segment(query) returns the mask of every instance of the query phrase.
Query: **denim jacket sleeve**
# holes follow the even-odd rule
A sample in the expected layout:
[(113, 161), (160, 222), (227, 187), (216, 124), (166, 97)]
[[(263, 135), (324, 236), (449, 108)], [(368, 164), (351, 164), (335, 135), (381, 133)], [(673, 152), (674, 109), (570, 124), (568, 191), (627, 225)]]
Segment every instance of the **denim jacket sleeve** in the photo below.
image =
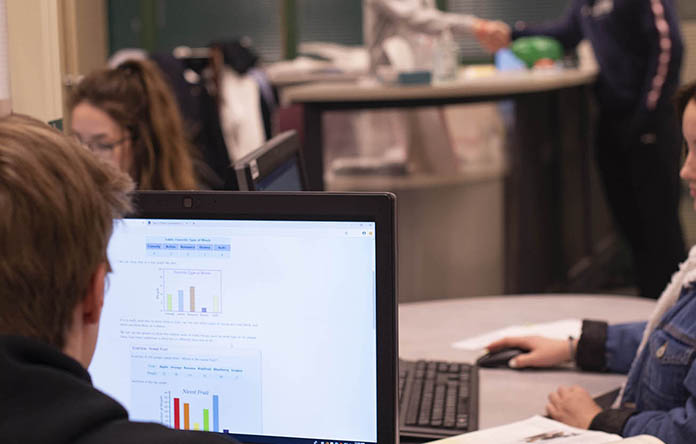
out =
[(629, 323), (612, 325), (608, 326), (606, 345), (606, 367), (608, 371), (618, 373), (628, 373), (642, 339), (642, 336), (646, 326), (646, 322), (636, 322), (634, 323)]
[(627, 373), (640, 343), (646, 322), (611, 325), (601, 321), (584, 320), (582, 328), (582, 334), (577, 348), (576, 361), (578, 366), (584, 370), (595, 371), (608, 371), (620, 373)]

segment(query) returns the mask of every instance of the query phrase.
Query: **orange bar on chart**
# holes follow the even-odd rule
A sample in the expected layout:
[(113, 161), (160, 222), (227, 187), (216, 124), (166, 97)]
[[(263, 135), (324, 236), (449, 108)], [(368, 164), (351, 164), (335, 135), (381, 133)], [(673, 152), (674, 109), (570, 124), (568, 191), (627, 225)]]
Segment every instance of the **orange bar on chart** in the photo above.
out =
[(190, 430), (189, 411), (189, 403), (184, 403), (184, 430)]

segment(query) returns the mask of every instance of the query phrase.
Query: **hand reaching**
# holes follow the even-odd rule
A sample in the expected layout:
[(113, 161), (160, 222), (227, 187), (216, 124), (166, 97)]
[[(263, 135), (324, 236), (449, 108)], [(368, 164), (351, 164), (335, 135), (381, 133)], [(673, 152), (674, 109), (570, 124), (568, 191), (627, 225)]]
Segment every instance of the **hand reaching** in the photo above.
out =
[(505, 22), (479, 19), (476, 22), (474, 26), (474, 34), (481, 46), (485, 48), (489, 52), (493, 53), (508, 46), (511, 41), (511, 29)]
[[(508, 337), (492, 343), (487, 346), (488, 351), (493, 352), (502, 348), (514, 347), (528, 350), (528, 352), (520, 355), (511, 360), (510, 366), (513, 368), (534, 367), (552, 367), (571, 360), (572, 358), (568, 340), (551, 339), (539, 336), (529, 336), (527, 337)], [(574, 340), (574, 347), (577, 348), (577, 340)]]
[(571, 387), (559, 387), (557, 391), (551, 393), (548, 397), (547, 412), (551, 418), (571, 426), (579, 428), (588, 429), (595, 416), (603, 410), (596, 404), (588, 392), (584, 389), (578, 386)]

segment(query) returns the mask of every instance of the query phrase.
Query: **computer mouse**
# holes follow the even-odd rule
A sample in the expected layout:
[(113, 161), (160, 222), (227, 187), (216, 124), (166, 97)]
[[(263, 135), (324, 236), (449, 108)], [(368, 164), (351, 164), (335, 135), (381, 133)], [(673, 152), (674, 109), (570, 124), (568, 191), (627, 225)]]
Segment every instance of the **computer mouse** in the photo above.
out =
[(492, 352), (491, 352), (480, 357), (475, 363), (480, 367), (490, 368), (501, 367), (507, 367), (510, 360), (515, 357), (529, 351), (519, 348), (505, 348)]

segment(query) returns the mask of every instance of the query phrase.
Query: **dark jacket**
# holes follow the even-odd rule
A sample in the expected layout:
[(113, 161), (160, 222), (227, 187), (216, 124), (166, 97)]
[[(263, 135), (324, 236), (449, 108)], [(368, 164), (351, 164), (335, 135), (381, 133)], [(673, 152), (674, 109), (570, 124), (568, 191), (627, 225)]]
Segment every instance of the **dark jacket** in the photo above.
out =
[(566, 49), (574, 48), (583, 38), (591, 41), (600, 69), (597, 90), (600, 105), (604, 111), (633, 117), (636, 127), (654, 121), (655, 113), (672, 105), (671, 101), (679, 85), (679, 77), (683, 54), (683, 44), (680, 32), (678, 11), (674, 0), (573, 0), (565, 16), (557, 22), (535, 26), (522, 26), (513, 32), (513, 38), (534, 35), (545, 35), (558, 39)]
[(633, 323), (608, 326), (602, 322), (585, 320), (576, 358), (579, 366), (587, 370), (629, 373), (620, 408), (606, 410), (595, 417), (590, 428), (631, 436), (645, 434), (652, 435), (669, 444), (690, 444), (696, 441), (696, 329), (696, 287), (688, 286), (683, 289), (677, 304), (666, 312), (656, 329), (650, 336), (641, 354), (635, 357), (646, 323)]
[(117, 402), (93, 387), (89, 374), (79, 363), (52, 347), (28, 338), (0, 335), (0, 441), (4, 444), (140, 444), (179, 444), (196, 443), (200, 444), (231, 443), (228, 439), (211, 433), (176, 431), (157, 424), (131, 422), (125, 409)]

